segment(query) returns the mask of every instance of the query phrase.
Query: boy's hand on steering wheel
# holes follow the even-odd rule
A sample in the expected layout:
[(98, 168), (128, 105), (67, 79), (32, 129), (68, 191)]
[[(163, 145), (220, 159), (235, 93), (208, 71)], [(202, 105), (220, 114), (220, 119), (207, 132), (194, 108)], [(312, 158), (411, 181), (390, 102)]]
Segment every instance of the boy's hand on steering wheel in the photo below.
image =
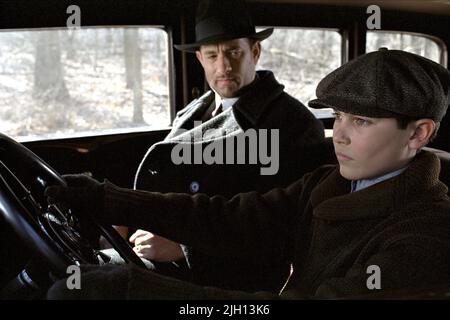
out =
[(89, 216), (93, 217), (102, 218), (104, 211), (104, 183), (101, 183), (94, 179), (84, 174), (73, 174), (71, 175), (62, 175), (63, 179), (67, 182), (67, 186), (50, 186), (46, 188), (44, 193), (50, 203), (64, 203), (75, 212), (78, 216), (83, 217)]

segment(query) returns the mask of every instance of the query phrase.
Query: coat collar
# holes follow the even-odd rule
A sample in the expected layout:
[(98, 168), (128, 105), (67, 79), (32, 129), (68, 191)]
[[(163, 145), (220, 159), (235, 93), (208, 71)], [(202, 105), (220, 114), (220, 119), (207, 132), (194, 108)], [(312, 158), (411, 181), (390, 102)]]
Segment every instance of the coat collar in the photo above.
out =
[[(240, 99), (232, 106), (234, 117), (241, 128), (246, 129), (251, 127), (257, 128), (263, 116), (273, 100), (277, 98), (284, 90), (284, 86), (278, 83), (271, 71), (262, 70), (257, 72), (257, 77), (252, 83), (242, 89), (238, 94)], [(198, 99), (192, 102), (188, 108), (186, 108), (178, 113), (179, 120), (176, 126), (185, 129), (192, 129), (194, 120), (201, 119), (203, 115), (215, 100), (215, 93), (211, 89)], [(167, 137), (172, 137), (177, 135), (177, 131), (173, 131)], [(248, 123), (252, 124), (249, 127)]]
[(211, 91), (208, 91), (196, 101), (199, 103), (194, 103), (195, 107), (190, 109), (189, 111), (184, 114), (179, 113), (179, 116), (181, 116), (185, 119), (191, 121), (197, 120), (201, 119), (204, 114), (210, 106), (214, 103), (215, 99), (215, 95), (214, 91), (210, 90)]
[(408, 206), (413, 201), (420, 201), (424, 196), (429, 200), (443, 198), (447, 192), (447, 187), (439, 181), (440, 162), (437, 156), (430, 152), (422, 151), (410, 164), (408, 168), (402, 174), (357, 192), (350, 193), (350, 181), (340, 175), (338, 167), (313, 190), (311, 196), (311, 202), (314, 208), (313, 215), (319, 218), (330, 220), (349, 220), (377, 218), (387, 216)]
[(243, 125), (240, 120), (242, 116), (248, 121), (250, 122), (252, 127), (257, 127), (260, 122), (263, 115), (267, 113), (266, 109), (271, 105), (272, 101), (278, 97), (283, 92), (284, 88), (275, 78), (273, 73), (271, 71), (261, 70), (257, 72), (257, 77), (252, 83), (242, 89), (238, 94), (240, 98), (233, 106), (233, 109), (236, 119), (241, 126)]
[(187, 106), (181, 110), (177, 113), (177, 117), (174, 121), (172, 125), (172, 129), (163, 141), (169, 141), (180, 135), (181, 131), (192, 130), (194, 126), (194, 121), (201, 121), (204, 114), (214, 101), (214, 91), (208, 91), (199, 98), (193, 101)]

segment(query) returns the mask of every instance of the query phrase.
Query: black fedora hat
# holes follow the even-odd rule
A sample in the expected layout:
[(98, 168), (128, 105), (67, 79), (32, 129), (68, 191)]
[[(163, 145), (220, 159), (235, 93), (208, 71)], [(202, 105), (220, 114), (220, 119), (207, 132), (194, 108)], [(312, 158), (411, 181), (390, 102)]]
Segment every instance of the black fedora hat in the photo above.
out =
[(195, 42), (190, 44), (174, 45), (178, 50), (192, 52), (197, 51), (201, 45), (209, 44), (224, 41), (241, 38), (249, 38), (257, 40), (263, 40), (270, 36), (273, 32), (273, 28), (269, 28), (256, 33), (255, 27), (249, 14), (246, 9), (245, 2), (240, 0), (202, 0), (197, 8), (196, 19), (196, 25), (195, 30), (196, 38)]

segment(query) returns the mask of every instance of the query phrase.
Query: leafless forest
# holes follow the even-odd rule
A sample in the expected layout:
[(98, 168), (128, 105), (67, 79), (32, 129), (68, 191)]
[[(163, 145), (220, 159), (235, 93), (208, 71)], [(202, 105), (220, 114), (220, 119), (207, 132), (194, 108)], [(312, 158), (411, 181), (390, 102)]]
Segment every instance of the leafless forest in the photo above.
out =
[[(83, 28), (78, 30), (16, 31), (0, 32), (0, 131), (16, 138), (22, 138), (66, 136), (72, 134), (148, 126), (153, 128), (170, 125), (168, 74), (168, 40), (164, 31), (153, 28)], [(271, 37), (263, 42), (263, 50), (259, 68), (273, 70), (279, 81), (285, 85), (287, 91), (305, 103), (315, 97), (315, 88), (320, 79), (341, 64), (341, 35), (336, 31), (329, 31), (298, 29), (278, 29)], [(368, 51), (375, 50), (379, 47), (400, 48), (424, 55), (438, 61), (440, 52), (437, 43), (423, 37), (399, 34), (377, 33), (368, 36)]]

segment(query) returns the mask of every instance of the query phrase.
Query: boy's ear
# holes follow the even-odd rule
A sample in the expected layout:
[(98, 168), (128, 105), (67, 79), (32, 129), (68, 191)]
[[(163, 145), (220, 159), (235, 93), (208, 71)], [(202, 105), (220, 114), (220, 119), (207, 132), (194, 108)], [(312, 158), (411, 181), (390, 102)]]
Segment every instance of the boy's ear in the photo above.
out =
[(433, 120), (429, 119), (420, 119), (410, 124), (413, 130), (410, 137), (409, 144), (410, 148), (418, 150), (423, 147), (428, 143), (434, 132), (436, 128), (436, 124)]

